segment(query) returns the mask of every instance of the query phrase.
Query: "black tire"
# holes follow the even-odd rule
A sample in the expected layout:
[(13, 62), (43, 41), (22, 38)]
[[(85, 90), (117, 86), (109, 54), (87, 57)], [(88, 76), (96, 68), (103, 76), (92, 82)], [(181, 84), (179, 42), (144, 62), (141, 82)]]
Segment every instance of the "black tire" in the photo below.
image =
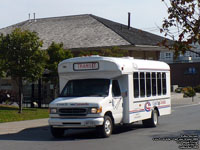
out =
[(142, 122), (145, 127), (156, 127), (158, 124), (158, 111), (154, 109), (152, 112), (151, 118), (149, 119), (143, 120)]
[(52, 136), (56, 138), (60, 138), (64, 137), (65, 129), (61, 128), (55, 128), (51, 126), (50, 128)]
[(105, 116), (104, 118), (104, 122), (102, 126), (98, 126), (97, 129), (98, 135), (103, 138), (107, 138), (108, 137), (112, 134), (113, 128), (113, 122), (110, 116)]

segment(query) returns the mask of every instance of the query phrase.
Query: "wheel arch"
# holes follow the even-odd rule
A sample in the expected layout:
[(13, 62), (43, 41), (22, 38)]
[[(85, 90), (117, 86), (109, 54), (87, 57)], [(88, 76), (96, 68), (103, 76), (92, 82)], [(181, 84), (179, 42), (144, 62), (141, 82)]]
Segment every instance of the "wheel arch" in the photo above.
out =
[(111, 111), (107, 111), (104, 115), (104, 116), (108, 116), (111, 117), (113, 124), (114, 126), (115, 122), (113, 115)]
[(153, 110), (156, 110), (158, 114), (159, 117), (160, 115), (160, 114), (159, 110), (157, 106), (155, 106)]

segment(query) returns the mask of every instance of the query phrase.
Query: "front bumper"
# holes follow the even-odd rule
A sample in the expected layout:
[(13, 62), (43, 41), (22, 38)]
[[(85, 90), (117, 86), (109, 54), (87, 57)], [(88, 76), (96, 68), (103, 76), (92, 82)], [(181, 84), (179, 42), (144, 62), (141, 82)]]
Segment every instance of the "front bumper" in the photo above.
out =
[(102, 118), (92, 118), (70, 119), (54, 118), (49, 118), (48, 123), (49, 121), (49, 125), (54, 127), (61, 128), (90, 128), (95, 127), (101, 125), (103, 125), (104, 120), (103, 116)]

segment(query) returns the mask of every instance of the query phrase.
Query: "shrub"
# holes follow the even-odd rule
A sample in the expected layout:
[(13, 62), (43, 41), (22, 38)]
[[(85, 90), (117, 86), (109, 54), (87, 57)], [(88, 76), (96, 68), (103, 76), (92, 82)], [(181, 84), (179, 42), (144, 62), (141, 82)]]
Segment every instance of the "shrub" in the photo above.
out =
[(199, 85), (195, 87), (194, 88), (195, 92), (200, 93), (200, 85)]
[(13, 92), (15, 91), (7, 90), (0, 90), (0, 104), (4, 103), (8, 105), (9, 104), (11, 104), (15, 102), (18, 102), (17, 93)]
[(179, 87), (175, 89), (176, 94), (177, 93), (181, 93), (182, 90), (183, 89)]
[(195, 90), (191, 87), (184, 87), (186, 88), (182, 88), (182, 93), (184, 94), (183, 97), (192, 97), (196, 95)]

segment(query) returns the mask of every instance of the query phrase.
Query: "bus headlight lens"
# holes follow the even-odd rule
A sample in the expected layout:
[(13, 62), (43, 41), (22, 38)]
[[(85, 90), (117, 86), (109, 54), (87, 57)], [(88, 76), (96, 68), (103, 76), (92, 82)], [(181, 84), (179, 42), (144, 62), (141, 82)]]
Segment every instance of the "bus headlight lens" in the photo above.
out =
[(57, 113), (57, 109), (55, 108), (50, 108), (50, 114), (54, 114)]
[(92, 114), (101, 113), (102, 111), (102, 107), (98, 108), (91, 108), (91, 112)]

